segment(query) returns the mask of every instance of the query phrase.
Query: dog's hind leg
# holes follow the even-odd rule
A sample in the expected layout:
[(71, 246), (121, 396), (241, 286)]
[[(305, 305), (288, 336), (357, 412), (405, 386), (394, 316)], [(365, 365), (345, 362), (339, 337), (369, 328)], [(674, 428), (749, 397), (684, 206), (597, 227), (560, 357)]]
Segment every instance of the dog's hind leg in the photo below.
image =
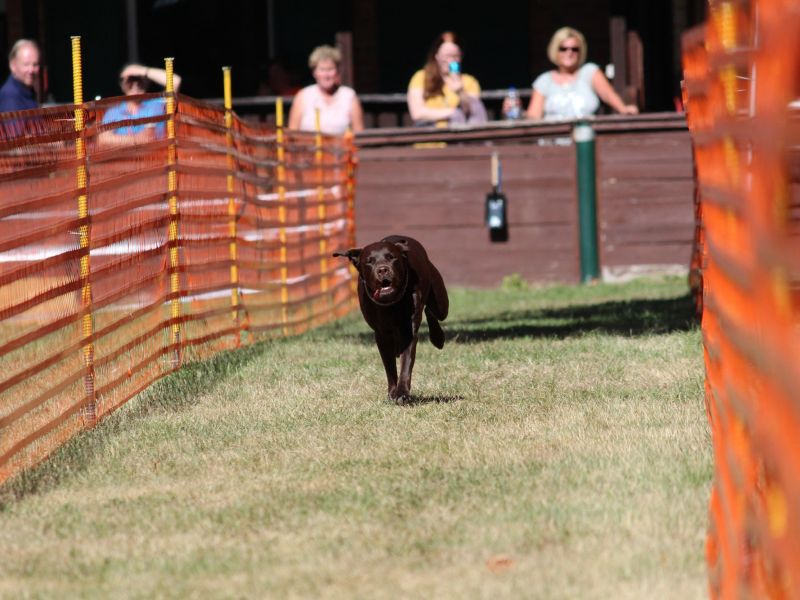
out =
[(431, 309), (426, 306), (425, 311), (429, 332), (429, 337), (431, 342), (436, 348), (441, 349), (443, 348), (445, 341), (445, 336), (438, 319), (434, 315)]
[(426, 308), (430, 307), (433, 315), (440, 321), (446, 320), (449, 310), (449, 300), (445, 284), (441, 275), (436, 267), (431, 262), (429, 273), (430, 277), (431, 289), (426, 301)]

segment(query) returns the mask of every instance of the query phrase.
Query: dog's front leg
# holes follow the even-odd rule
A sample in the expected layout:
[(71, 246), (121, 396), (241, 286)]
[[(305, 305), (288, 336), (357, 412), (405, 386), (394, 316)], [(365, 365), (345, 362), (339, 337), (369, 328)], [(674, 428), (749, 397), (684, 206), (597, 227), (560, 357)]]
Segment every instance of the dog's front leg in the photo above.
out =
[(398, 404), (404, 404), (410, 397), (411, 383), (412, 373), (414, 365), (418, 338), (419, 327), (421, 323), (421, 317), (422, 313), (421, 306), (418, 306), (418, 300), (415, 296), (415, 309), (412, 316), (411, 329), (411, 338), (408, 345), (401, 354), (400, 359), (400, 371), (399, 380), (397, 385), (396, 398)]
[(411, 341), (400, 357), (400, 373), (399, 380), (397, 385), (395, 399), (398, 404), (403, 404), (410, 398), (411, 380), (412, 371), (414, 366), (417, 342), (417, 335), (415, 334)]
[(387, 378), (387, 394), (390, 399), (394, 399), (398, 381), (396, 361), (394, 351), (394, 344), (391, 337), (381, 335), (376, 332), (375, 337)]

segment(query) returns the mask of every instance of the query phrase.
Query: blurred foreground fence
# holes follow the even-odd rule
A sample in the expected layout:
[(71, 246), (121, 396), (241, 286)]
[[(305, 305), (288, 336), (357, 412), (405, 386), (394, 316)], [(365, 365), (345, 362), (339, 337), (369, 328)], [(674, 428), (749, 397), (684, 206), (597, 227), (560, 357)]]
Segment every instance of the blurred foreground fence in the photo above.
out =
[[(351, 276), (345, 263), (328, 258), (333, 250), (353, 244), (354, 157), (351, 140), (248, 125), (227, 110), (170, 93), (148, 97), (165, 105), (159, 116), (104, 125), (103, 116), (120, 98), (41, 110), (0, 114), (0, 482), (41, 460), (72, 435), (103, 417), (159, 378), (188, 362), (265, 337), (295, 334), (346, 313), (354, 307)], [(109, 133), (122, 126), (142, 129), (148, 126), (158, 132), (146, 140), (120, 146), (123, 136), (110, 141)]]
[(713, 438), (715, 474), (710, 503), (710, 524), (706, 550), (712, 598), (800, 598), (800, 194), (800, 114), (796, 100), (800, 95), (800, 4), (787, 0), (724, 1), (711, 1), (710, 19), (705, 27), (686, 32), (683, 45), (689, 124), (694, 142), (698, 182), (696, 280), (702, 296), (706, 377), (706, 405)]

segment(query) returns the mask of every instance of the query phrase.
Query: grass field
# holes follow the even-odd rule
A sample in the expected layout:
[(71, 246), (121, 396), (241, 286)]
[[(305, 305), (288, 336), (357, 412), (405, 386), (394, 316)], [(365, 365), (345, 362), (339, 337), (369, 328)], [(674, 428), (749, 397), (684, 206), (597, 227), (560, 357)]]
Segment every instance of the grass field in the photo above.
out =
[(703, 549), (712, 463), (704, 406), (701, 340), (684, 279), (669, 278), (610, 285), (451, 291), (451, 316), (444, 324), (449, 340), (443, 351), (421, 343), (413, 383), (416, 403), (402, 408), (385, 401), (385, 382), (379, 358), (360, 314), (294, 339), (261, 344), (195, 364), (162, 381), (89, 432), (73, 440), (44, 465), (0, 489), (0, 598), (297, 598), (336, 599), (701, 598), (707, 596)]

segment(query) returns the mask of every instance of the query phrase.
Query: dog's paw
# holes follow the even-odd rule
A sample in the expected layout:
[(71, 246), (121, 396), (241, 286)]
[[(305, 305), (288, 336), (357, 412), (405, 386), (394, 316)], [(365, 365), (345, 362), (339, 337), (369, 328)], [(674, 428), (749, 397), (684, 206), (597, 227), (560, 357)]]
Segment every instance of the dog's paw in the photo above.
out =
[(410, 400), (410, 391), (400, 386), (398, 386), (389, 390), (389, 399), (393, 401), (400, 406), (407, 404)]
[(401, 394), (403, 395), (398, 395), (395, 399), (394, 397), (394, 402), (399, 406), (403, 406), (410, 403), (412, 397), (408, 394)]

